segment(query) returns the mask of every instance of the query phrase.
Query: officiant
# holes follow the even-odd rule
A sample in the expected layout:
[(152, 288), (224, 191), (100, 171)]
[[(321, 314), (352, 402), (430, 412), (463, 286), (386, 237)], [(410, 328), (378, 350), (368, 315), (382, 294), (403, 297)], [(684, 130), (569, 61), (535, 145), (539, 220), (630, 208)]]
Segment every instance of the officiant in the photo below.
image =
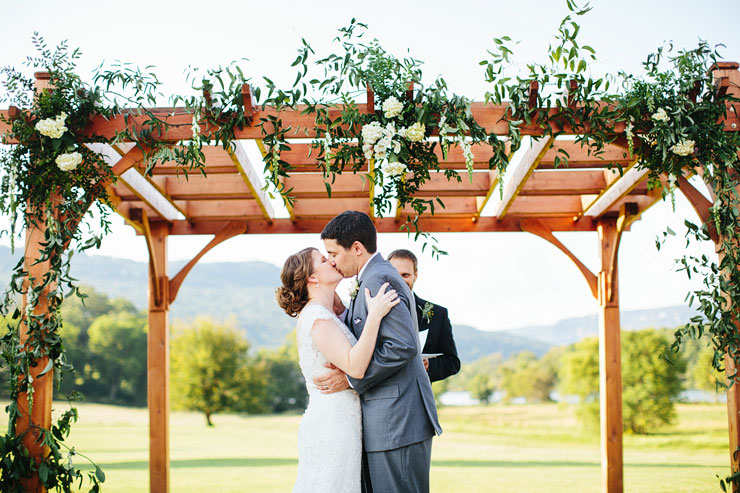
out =
[(405, 249), (399, 249), (394, 251), (388, 256), (388, 260), (396, 269), (412, 291), (414, 295), (422, 353), (429, 354), (441, 354), (436, 357), (424, 360), (425, 367), (432, 382), (444, 379), (457, 373), (460, 369), (460, 361), (458, 357), (447, 309), (439, 305), (427, 301), (421, 298), (413, 291), (414, 285), (418, 277), (418, 261), (414, 253)]

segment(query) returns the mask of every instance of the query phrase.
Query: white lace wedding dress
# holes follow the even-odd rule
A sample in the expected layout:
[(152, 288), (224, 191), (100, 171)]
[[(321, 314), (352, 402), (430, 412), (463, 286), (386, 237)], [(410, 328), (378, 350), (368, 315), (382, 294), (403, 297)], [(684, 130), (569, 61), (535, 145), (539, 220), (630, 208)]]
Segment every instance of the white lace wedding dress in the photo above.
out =
[(312, 341), (311, 330), (316, 319), (333, 320), (354, 346), (356, 339), (347, 327), (331, 312), (323, 306), (308, 304), (302, 311), (297, 322), (297, 341), (300, 367), (306, 382), (309, 398), (309, 403), (300, 425), (298, 436), (299, 461), (297, 478), (293, 493), (359, 493), (361, 489), (362, 420), (359, 396), (351, 389), (331, 394), (322, 394), (313, 383), (313, 378), (328, 371), (323, 365), (327, 361)]

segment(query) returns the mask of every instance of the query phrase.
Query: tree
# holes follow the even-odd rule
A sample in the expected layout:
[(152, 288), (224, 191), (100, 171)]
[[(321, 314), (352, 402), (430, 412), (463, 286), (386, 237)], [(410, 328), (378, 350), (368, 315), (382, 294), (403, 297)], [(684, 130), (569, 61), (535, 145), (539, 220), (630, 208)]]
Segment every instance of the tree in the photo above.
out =
[(295, 330), (285, 338), (285, 344), (276, 350), (262, 350), (258, 357), (258, 363), (266, 375), (266, 393), (265, 404), (269, 412), (278, 413), (294, 410), (305, 410), (308, 402), (308, 397), (303, 376), (298, 363), (298, 356), (295, 335)]
[[(674, 403), (681, 390), (680, 377), (685, 368), (684, 358), (675, 358), (671, 364), (662, 357), (669, 341), (663, 332), (650, 329), (639, 331), (622, 333), (622, 355), (623, 419), (625, 430), (635, 433), (646, 433), (656, 426), (670, 423), (675, 415)], [(589, 338), (572, 345), (564, 355), (562, 361), (560, 390), (564, 394), (578, 395), (581, 399), (580, 414), (588, 423), (599, 423), (599, 379), (598, 338)]]
[(525, 351), (513, 356), (501, 366), (501, 385), (506, 394), (506, 400), (516, 397), (524, 397), (528, 402), (549, 401), (551, 393), (555, 385), (556, 375), (551, 358), (539, 360), (533, 352)]
[(472, 396), (483, 403), (488, 404), (492, 395), (495, 390), (493, 380), (489, 374), (485, 373), (478, 373), (470, 380), (467, 387)]
[(625, 428), (634, 433), (644, 434), (660, 424), (670, 424), (676, 416), (674, 402), (678, 397), (682, 388), (680, 377), (686, 366), (684, 358), (675, 358), (671, 364), (661, 356), (670, 342), (663, 334), (651, 329), (637, 332), (624, 332), (622, 358), (624, 368), (623, 383), (623, 416)]
[(124, 311), (111, 313), (97, 317), (89, 327), (88, 334), (93, 378), (107, 389), (107, 399), (112, 402), (133, 402), (139, 404), (146, 402), (146, 353), (147, 349), (146, 320), (143, 314)]
[(226, 411), (255, 413), (265, 411), (265, 371), (251, 361), (248, 355), (249, 344), (241, 333), (231, 325), (218, 325), (212, 321), (204, 318), (198, 318), (191, 325), (175, 331), (172, 341), (170, 357), (171, 363), (172, 401), (174, 408), (196, 410), (204, 413), (208, 426), (214, 426), (211, 418), (213, 414)]

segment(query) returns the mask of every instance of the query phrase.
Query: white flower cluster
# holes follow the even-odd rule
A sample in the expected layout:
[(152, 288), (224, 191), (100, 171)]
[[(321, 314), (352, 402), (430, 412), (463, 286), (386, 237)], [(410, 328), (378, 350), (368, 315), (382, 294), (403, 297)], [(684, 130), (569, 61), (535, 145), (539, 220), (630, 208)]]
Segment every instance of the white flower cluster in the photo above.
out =
[(62, 112), (54, 118), (42, 119), (35, 126), (36, 130), (43, 135), (55, 139), (60, 138), (68, 129), (65, 125), (65, 121), (68, 115), (66, 113)]
[(57, 157), (55, 161), (58, 167), (63, 171), (68, 171), (76, 169), (78, 165), (82, 162), (82, 155), (78, 152), (73, 152), (71, 153), (65, 153), (61, 154)]
[(666, 112), (664, 108), (659, 108), (657, 112), (652, 115), (651, 118), (657, 122), (665, 122), (667, 123), (670, 119), (669, 115)]
[(350, 285), (348, 289), (349, 290), (349, 294), (352, 299), (355, 299), (359, 291), (360, 285), (359, 281), (356, 276), (350, 283)]
[(467, 141), (461, 139), (461, 145), (466, 162), (466, 166), (469, 172), (472, 173), (474, 162), (474, 155), (471, 149), (471, 144)]
[(671, 147), (671, 151), (675, 154), (681, 156), (689, 156), (693, 154), (695, 145), (695, 141), (689, 139), (685, 139)]
[(390, 119), (395, 117), (399, 115), (403, 109), (403, 105), (395, 96), (391, 96), (383, 103), (382, 107), (385, 117)]
[(366, 158), (370, 159), (374, 157), (377, 161), (384, 161), (388, 156), (388, 151), (391, 150), (396, 154), (400, 152), (401, 148), (401, 143), (397, 140), (393, 140), (394, 136), (402, 134), (397, 132), (393, 123), (389, 123), (383, 128), (378, 121), (363, 126), (361, 133), (363, 138), (363, 152)]
[(426, 129), (424, 123), (416, 122), (409, 127), (405, 132), (405, 138), (411, 142), (418, 142), (424, 139)]
[(198, 123), (198, 119), (196, 114), (194, 112), (192, 120), (192, 139), (196, 141), (201, 130), (201, 128)]
[(405, 164), (395, 161), (397, 162), (388, 162), (383, 166), (383, 170), (388, 176), (393, 177), (398, 177), (405, 178), (406, 172), (407, 172), (407, 168)]

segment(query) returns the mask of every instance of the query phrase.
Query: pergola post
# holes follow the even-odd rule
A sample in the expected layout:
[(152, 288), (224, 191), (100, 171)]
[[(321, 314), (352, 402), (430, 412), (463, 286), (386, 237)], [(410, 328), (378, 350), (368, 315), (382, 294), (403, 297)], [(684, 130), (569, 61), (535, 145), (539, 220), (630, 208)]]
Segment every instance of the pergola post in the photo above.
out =
[(598, 298), (600, 307), (599, 328), (599, 357), (600, 405), (600, 424), (602, 479), (602, 493), (619, 493), (623, 492), (622, 415), (621, 342), (620, 337), (620, 320), (617, 269), (617, 254), (621, 232), (616, 218), (605, 218), (598, 221), (598, 231), (601, 247), (601, 267), (598, 278)]
[(151, 228), (144, 214), (147, 243), (150, 255), (148, 328), (147, 345), (147, 390), (149, 414), (150, 480), (150, 493), (169, 493), (169, 315), (169, 299), (168, 290), (169, 284), (166, 274), (168, 225), (164, 223), (152, 223)]
[[(39, 443), (40, 434), (37, 428), (29, 430), (33, 424), (50, 430), (53, 392), (53, 368), (44, 375), (37, 377), (45, 368), (48, 363), (48, 356), (36, 360), (36, 366), (30, 368), (30, 373), (33, 378), (33, 405), (29, 414), (29, 401), (27, 392), (20, 393), (17, 400), (19, 416), (16, 422), (16, 437), (28, 432), (22, 442), (38, 465), (49, 454), (49, 448)], [(24, 269), (27, 273), (24, 283), (24, 293), (28, 293), (36, 286), (43, 284), (44, 280), (50, 269), (50, 259), (38, 262), (45, 247), (46, 222), (42, 220), (51, 211), (40, 211), (28, 210), (26, 214), (26, 223), (24, 254)], [(49, 283), (40, 294), (32, 314), (36, 316), (43, 315), (49, 311), (48, 294), (56, 287)], [(22, 482), (25, 491), (43, 493), (48, 490), (39, 482), (38, 474)], [(37, 92), (50, 89), (50, 75), (46, 72), (38, 72), (34, 74), (36, 79), (35, 88)], [(29, 339), (28, 326), (23, 322), (19, 328), (20, 344), (23, 348)], [(22, 311), (25, 314), (27, 302), (27, 294), (23, 294)], [(59, 199), (52, 198), (52, 209)], [(37, 218), (33, 214), (41, 212)]]
[[(16, 422), (16, 437), (25, 433), (23, 443), (38, 465), (49, 453), (49, 448), (39, 442), (40, 434), (38, 429), (30, 429), (32, 425), (50, 429), (53, 391), (53, 369), (41, 377), (36, 376), (45, 369), (49, 358), (45, 356), (35, 361), (38, 365), (30, 368), (30, 373), (33, 378), (33, 406), (29, 414), (28, 392), (20, 393), (17, 401), (19, 416)], [(24, 293), (28, 293), (36, 286), (43, 284), (45, 276), (49, 274), (50, 260), (39, 262), (40, 253), (44, 248), (46, 224), (27, 213), (24, 256), (24, 268), (28, 274), (24, 282)], [(55, 286), (49, 284), (42, 290), (32, 313), (35, 316), (42, 316), (48, 312), (48, 295)], [(38, 474), (23, 482), (24, 491), (46, 493), (46, 489), (39, 481)], [(20, 346), (25, 346), (29, 338), (27, 325), (22, 323), (20, 329)], [(23, 294), (23, 313), (27, 303), (27, 294)]]

